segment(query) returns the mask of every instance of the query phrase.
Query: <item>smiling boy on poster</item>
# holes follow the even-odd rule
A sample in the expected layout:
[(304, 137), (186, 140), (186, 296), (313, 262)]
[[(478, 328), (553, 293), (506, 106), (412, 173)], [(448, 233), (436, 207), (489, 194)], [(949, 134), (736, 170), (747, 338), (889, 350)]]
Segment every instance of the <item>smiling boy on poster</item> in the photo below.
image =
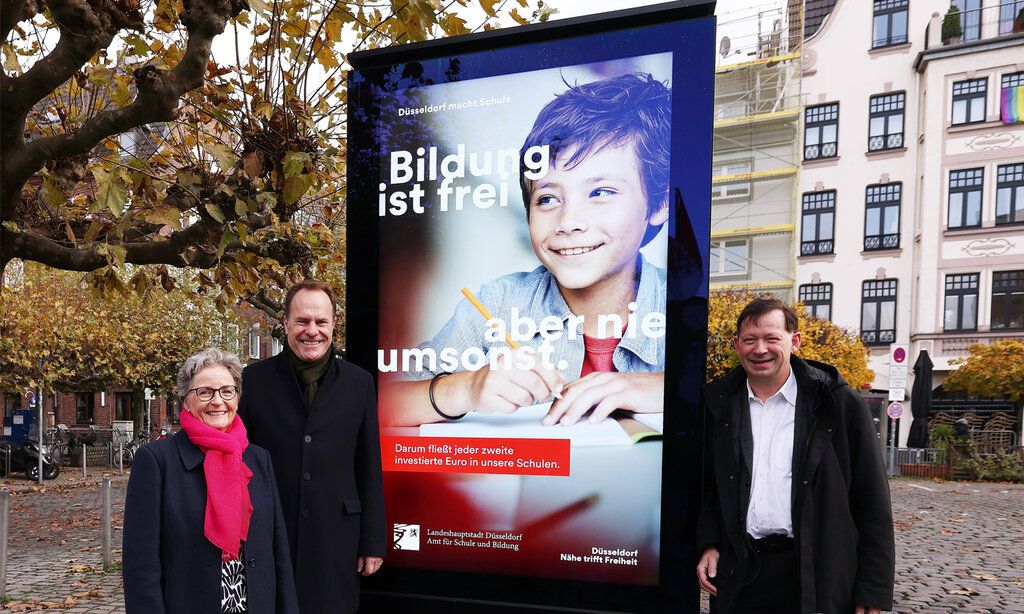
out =
[(469, 412), (506, 413), (555, 398), (542, 424), (574, 424), (590, 411), (590, 421), (601, 421), (617, 408), (639, 413), (663, 413), (666, 284), (664, 271), (648, 263), (640, 253), (668, 218), (668, 192), (671, 91), (648, 74), (629, 74), (572, 87), (543, 108), (520, 152), (547, 146), (552, 163), (542, 178), (530, 179), (521, 171), (521, 184), (532, 248), (542, 265), (533, 271), (513, 273), (483, 284), (476, 296), (497, 317), (488, 324), (468, 300), (460, 301), (451, 319), (418, 351), (465, 356), (465, 350), (478, 348), (484, 353), (508, 352), (505, 334), (494, 334), (496, 324), (542, 359), (530, 364), (517, 359), (491, 360), (487, 364), (409, 371), (404, 376), (418, 381), (395, 382), (382, 401), (382, 421), (389, 426), (406, 426), (460, 418)]

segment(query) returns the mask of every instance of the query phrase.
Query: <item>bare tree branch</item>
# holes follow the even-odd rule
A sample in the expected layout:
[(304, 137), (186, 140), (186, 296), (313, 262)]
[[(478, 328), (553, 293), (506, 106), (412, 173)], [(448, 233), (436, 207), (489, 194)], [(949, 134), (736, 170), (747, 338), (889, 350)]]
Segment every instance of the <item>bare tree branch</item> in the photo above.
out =
[(4, 113), (23, 114), (73, 76), (96, 52), (109, 46), (116, 34), (123, 29), (142, 30), (142, 14), (137, 10), (124, 10), (119, 2), (96, 3), (95, 8), (84, 0), (47, 0), (50, 12), (60, 31), (59, 41), (50, 53), (38, 61), (24, 74), (14, 79), (14, 93), (4, 105)]
[(11, 32), (19, 22), (32, 18), (39, 12), (39, 3), (34, 0), (2, 0), (0, 3), (0, 41), (6, 42)]
[[(4, 179), (0, 194), (0, 222), (15, 220), (15, 210), (25, 183), (50, 160), (88, 153), (108, 137), (154, 122), (174, 120), (181, 96), (202, 85), (214, 37), (223, 31), (228, 20), (248, 7), (246, 0), (185, 0), (180, 20), (188, 34), (187, 46), (180, 61), (168, 72), (147, 65), (135, 72), (137, 94), (133, 102), (122, 108), (102, 112), (89, 119), (76, 131), (36, 139), (24, 145), (23, 137), (25, 117), (32, 106), (75, 73), (97, 50), (106, 46), (121, 29), (142, 25), (136, 4), (121, 1), (47, 0), (50, 11), (61, 31), (61, 38), (54, 50), (23, 75), (15, 79), (17, 96), (3, 96), (0, 138), (3, 154), (0, 172)], [(5, 224), (0, 230), (0, 270), (15, 256), (36, 260), (51, 266), (73, 270), (93, 270), (106, 264), (106, 258), (95, 248), (69, 248), (45, 237), (33, 237), (25, 232), (19, 232)], [(129, 261), (137, 264), (154, 263), (181, 263), (183, 250), (176, 246), (173, 240), (150, 243), (125, 243)], [(202, 227), (193, 227), (181, 234), (205, 232)]]

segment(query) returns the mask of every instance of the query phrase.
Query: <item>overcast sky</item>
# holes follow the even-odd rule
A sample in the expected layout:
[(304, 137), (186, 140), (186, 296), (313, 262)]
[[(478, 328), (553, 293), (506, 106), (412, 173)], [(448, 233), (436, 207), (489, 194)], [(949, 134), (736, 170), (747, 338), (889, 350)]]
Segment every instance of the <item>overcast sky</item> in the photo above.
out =
[[(770, 29), (772, 24), (786, 4), (786, 0), (718, 0), (715, 13), (718, 18), (719, 31), (716, 40), (716, 45), (724, 33), (730, 37), (734, 53), (744, 54), (749, 51), (753, 51), (756, 46), (759, 20), (763, 29)], [(553, 18), (559, 19), (650, 5), (661, 4), (662, 0), (639, 0), (635, 1), (615, 0), (547, 0), (551, 6), (557, 8), (559, 12)]]

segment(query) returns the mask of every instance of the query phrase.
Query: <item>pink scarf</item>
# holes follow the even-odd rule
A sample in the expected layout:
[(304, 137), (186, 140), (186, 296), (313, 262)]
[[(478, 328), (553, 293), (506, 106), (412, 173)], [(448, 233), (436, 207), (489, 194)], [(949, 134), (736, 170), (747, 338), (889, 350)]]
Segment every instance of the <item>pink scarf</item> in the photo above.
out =
[(253, 474), (242, 460), (242, 453), (248, 445), (246, 429), (237, 415), (225, 433), (203, 423), (184, 408), (179, 415), (181, 426), (192, 442), (204, 452), (205, 458), (203, 465), (207, 488), (207, 501), (205, 513), (204, 534), (214, 545), (221, 549), (223, 561), (235, 560), (239, 557), (240, 542), (246, 539), (253, 510), (248, 489), (248, 483)]

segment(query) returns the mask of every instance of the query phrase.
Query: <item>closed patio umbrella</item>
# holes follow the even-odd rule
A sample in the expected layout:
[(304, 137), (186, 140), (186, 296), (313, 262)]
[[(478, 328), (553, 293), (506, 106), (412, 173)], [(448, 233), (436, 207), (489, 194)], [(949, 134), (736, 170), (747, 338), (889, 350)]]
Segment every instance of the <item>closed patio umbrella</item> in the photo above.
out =
[(913, 420), (907, 443), (908, 447), (915, 448), (926, 448), (929, 442), (928, 421), (931, 403), (931, 396), (933, 364), (928, 355), (927, 350), (921, 350), (913, 369), (915, 376), (911, 394), (911, 409), (913, 416)]

